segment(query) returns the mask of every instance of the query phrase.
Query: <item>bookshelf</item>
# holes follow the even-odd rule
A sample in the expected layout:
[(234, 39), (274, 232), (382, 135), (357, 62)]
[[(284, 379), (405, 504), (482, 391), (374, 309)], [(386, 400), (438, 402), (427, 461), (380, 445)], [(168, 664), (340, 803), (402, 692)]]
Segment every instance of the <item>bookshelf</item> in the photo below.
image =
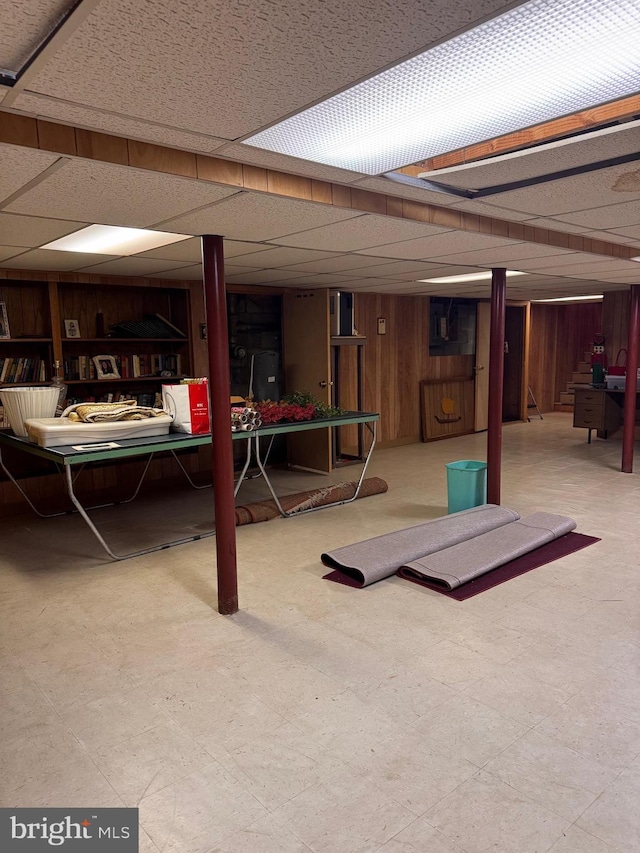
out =
[(51, 365), (53, 357), (53, 343), (50, 317), (48, 288), (45, 282), (20, 282), (0, 281), (0, 387), (16, 385), (35, 385), (47, 382), (51, 377)]

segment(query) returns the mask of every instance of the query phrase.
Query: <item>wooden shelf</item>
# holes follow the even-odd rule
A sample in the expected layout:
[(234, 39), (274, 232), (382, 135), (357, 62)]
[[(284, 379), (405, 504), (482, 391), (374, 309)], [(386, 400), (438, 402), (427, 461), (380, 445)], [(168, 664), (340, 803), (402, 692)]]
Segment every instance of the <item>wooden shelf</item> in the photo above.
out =
[(111, 379), (93, 379), (71, 380), (64, 380), (64, 384), (69, 385), (85, 385), (89, 384), (93, 385), (98, 384), (102, 385), (118, 383), (128, 383), (128, 384), (140, 382), (163, 382), (170, 385), (169, 380), (173, 381), (182, 379), (187, 377), (184, 375), (178, 376), (147, 376), (123, 378)]
[(0, 338), (0, 343), (52, 343), (52, 338), (38, 337), (20, 337), (16, 338)]
[(117, 344), (140, 343), (175, 343), (186, 344), (189, 342), (187, 338), (62, 338), (62, 345), (69, 343), (102, 343)]
[(18, 382), (0, 383), (0, 388), (11, 388), (39, 386), (47, 386), (51, 385), (51, 381), (46, 380), (37, 382), (31, 381)]

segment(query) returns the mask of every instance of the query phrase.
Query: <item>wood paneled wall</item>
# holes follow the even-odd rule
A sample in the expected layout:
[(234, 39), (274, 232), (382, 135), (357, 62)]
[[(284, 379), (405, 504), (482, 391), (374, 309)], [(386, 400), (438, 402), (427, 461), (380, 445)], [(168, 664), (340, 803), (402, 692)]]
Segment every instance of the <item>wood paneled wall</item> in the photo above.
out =
[[(382, 447), (417, 442), (421, 437), (420, 382), (426, 379), (473, 378), (474, 356), (429, 357), (429, 297), (355, 293), (355, 323), (358, 333), (367, 337), (364, 362), (365, 366), (364, 409), (381, 413), (378, 437)], [(344, 359), (343, 388), (347, 384), (355, 398), (355, 353)], [(386, 318), (386, 335), (377, 335), (377, 318)]]
[(560, 305), (531, 303), (531, 326), (529, 356), (529, 382), (541, 412), (553, 411), (555, 402), (559, 401), (560, 392), (566, 390), (566, 385), (579, 362), (584, 360), (586, 353), (590, 351), (594, 334), (601, 330), (603, 310), (602, 303), (592, 303)]
[(629, 290), (615, 291), (605, 294), (603, 302), (602, 325), (602, 330), (605, 337), (605, 348), (609, 364), (614, 364), (619, 349), (627, 347), (628, 337), (629, 307)]

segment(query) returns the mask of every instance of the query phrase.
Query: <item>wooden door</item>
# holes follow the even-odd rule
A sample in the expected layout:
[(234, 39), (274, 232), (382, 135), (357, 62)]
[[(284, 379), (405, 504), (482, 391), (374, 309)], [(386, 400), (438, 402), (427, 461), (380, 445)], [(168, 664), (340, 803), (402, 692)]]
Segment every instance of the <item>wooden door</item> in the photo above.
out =
[(526, 421), (527, 417), (528, 389), (528, 359), (529, 337), (529, 305), (506, 305), (505, 328), (505, 347), (503, 401), (503, 421), (513, 421), (517, 420)]
[(488, 429), (488, 408), (489, 374), (490, 328), (490, 303), (480, 301), (477, 305), (476, 335), (475, 378), (475, 432)]
[[(286, 394), (296, 391), (307, 391), (323, 403), (331, 404), (331, 383), (329, 312), (329, 290), (285, 294), (283, 301), (283, 358)], [(288, 458), (291, 465), (311, 470), (329, 473), (332, 468), (332, 445), (331, 428), (324, 430), (315, 430), (288, 436)]]

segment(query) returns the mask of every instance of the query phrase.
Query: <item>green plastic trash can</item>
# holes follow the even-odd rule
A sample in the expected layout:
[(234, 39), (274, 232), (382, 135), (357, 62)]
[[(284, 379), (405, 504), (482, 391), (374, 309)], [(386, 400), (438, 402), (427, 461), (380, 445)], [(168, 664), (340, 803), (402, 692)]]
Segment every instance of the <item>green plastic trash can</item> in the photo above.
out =
[(449, 514), (486, 504), (487, 500), (487, 463), (473, 460), (461, 460), (446, 464), (447, 474), (448, 509)]

